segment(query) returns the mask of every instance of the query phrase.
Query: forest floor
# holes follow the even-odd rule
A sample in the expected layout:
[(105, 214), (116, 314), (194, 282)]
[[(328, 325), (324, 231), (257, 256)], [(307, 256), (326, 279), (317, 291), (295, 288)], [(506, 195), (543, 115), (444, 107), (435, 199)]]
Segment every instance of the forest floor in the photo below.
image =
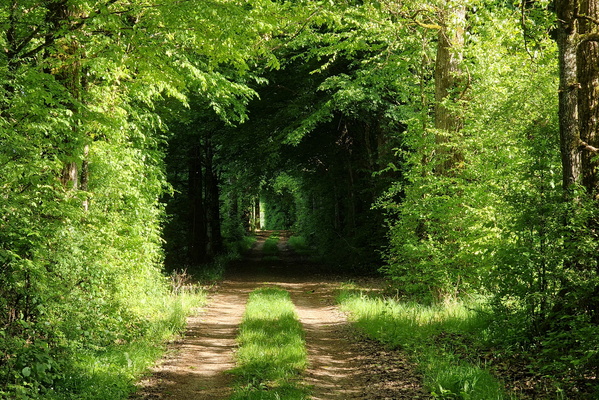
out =
[(283, 231), (278, 245), (279, 257), (263, 257), (262, 246), (271, 232), (263, 231), (258, 236), (257, 242), (243, 260), (233, 263), (227, 271), (225, 278), (212, 292), (208, 305), (195, 316), (189, 318), (187, 330), (183, 337), (172, 345), (166, 356), (139, 385), (139, 391), (130, 399), (141, 400), (181, 400), (226, 399), (231, 395), (234, 385), (234, 376), (228, 372), (235, 366), (236, 337), (250, 292), (262, 286), (276, 286), (289, 291), (305, 334), (309, 365), (303, 376), (305, 383), (311, 387), (313, 400), (336, 399), (342, 400), (359, 399), (379, 400), (386, 399), (426, 399), (431, 398), (422, 388), (415, 366), (399, 351), (390, 351), (378, 344), (363, 337), (355, 330), (335, 305), (335, 294), (343, 279), (320, 273), (317, 265), (309, 262), (289, 249), (287, 243), (288, 235)]

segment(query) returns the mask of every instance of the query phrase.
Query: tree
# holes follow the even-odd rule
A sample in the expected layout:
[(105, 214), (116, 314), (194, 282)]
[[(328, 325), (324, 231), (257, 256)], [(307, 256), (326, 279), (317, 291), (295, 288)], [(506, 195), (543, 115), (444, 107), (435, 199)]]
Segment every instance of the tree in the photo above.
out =
[[(582, 183), (590, 195), (596, 198), (599, 194), (599, 161), (597, 157), (599, 150), (599, 4), (592, 0), (579, 0), (576, 17), (579, 30), (579, 41), (576, 48), (578, 93), (578, 124), (581, 143), (583, 147), (581, 164), (582, 176)], [(572, 8), (571, 4), (567, 5), (559, 4), (568, 10)]]
[[(255, 92), (247, 86), (249, 58), (270, 56), (262, 41), (276, 24), (278, 5), (269, 1), (256, 1), (251, 7), (215, 0), (199, 8), (195, 2), (164, 1), (159, 4), (149, 1), (17, 0), (0, 2), (0, 210), (0, 396), (44, 396), (49, 391), (66, 389), (60, 385), (67, 369), (77, 372), (76, 359), (84, 351), (92, 352), (119, 343), (125, 343), (152, 331), (152, 325), (169, 295), (162, 269), (161, 228), (165, 207), (159, 202), (168, 189), (164, 174), (165, 120), (162, 114), (164, 102), (187, 104), (192, 91), (224, 119), (232, 120), (244, 114), (246, 102)], [(210, 191), (211, 222), (220, 220), (214, 208), (216, 194)], [(211, 191), (216, 185), (217, 169), (207, 168)], [(214, 155), (203, 147), (201, 156), (204, 168)], [(219, 237), (215, 224), (211, 236)], [(37, 361), (42, 367), (30, 368)]]
[(457, 167), (463, 156), (461, 155), (456, 143), (458, 134), (462, 127), (461, 117), (456, 109), (457, 102), (464, 97), (463, 70), (463, 53), (466, 18), (466, 5), (462, 3), (454, 4), (448, 1), (439, 9), (439, 24), (437, 50), (435, 64), (435, 111), (434, 124), (436, 131), (437, 150), (440, 158), (436, 171), (442, 175), (448, 173)]
[(567, 190), (580, 181), (581, 167), (581, 157), (579, 145), (578, 107), (577, 60), (576, 54), (578, 31), (578, 22), (576, 16), (576, 0), (560, 0), (556, 2), (557, 24), (556, 40), (559, 51), (560, 75), (559, 98), (560, 136), (563, 176), (563, 187)]

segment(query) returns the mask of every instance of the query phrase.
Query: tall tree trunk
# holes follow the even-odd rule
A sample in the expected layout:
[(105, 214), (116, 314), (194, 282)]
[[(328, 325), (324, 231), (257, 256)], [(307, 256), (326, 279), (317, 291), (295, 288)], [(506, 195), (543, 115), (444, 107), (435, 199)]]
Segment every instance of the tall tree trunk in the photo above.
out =
[(207, 241), (208, 247), (207, 252), (208, 256), (212, 257), (222, 251), (223, 247), (223, 242), (221, 230), (220, 205), (220, 192), (218, 178), (213, 164), (214, 156), (214, 151), (209, 132), (204, 148), (205, 148), (205, 197), (206, 211), (207, 233)]
[(351, 236), (355, 235), (356, 227), (356, 198), (354, 177), (354, 173), (351, 154), (348, 153), (346, 158), (348, 178), (347, 185), (347, 194), (346, 205), (347, 209), (344, 229), (346, 236)]
[(580, 0), (579, 21), (580, 42), (577, 51), (577, 74), (580, 87), (578, 95), (578, 123), (581, 142), (583, 146), (582, 157), (582, 181), (588, 192), (595, 197), (599, 197), (599, 93), (599, 3), (595, 0)]
[[(55, 59), (57, 66), (50, 71), (67, 90), (71, 97), (68, 106), (74, 115), (78, 114), (82, 91), (82, 79), (81, 52), (78, 41), (70, 35), (58, 38), (48, 34), (46, 41), (54, 44), (58, 50), (56, 53), (49, 53), (47, 57)], [(64, 186), (74, 189), (79, 189), (79, 176), (78, 165), (73, 159), (79, 151), (78, 128), (74, 123), (72, 127), (73, 134), (65, 140), (63, 152), (64, 163), (60, 179)], [(58, 32), (70, 28), (76, 17), (82, 17), (81, 13), (75, 6), (64, 0), (56, 0), (48, 3), (46, 18), (48, 25), (52, 27), (51, 32)]]
[[(79, 189), (86, 192), (88, 191), (89, 173), (89, 163), (88, 159), (89, 153), (89, 145), (85, 145), (83, 153), (83, 158), (80, 176), (80, 185)], [(88, 211), (89, 205), (89, 196), (83, 202), (84, 211)]]
[(560, 72), (559, 91), (559, 121), (561, 156), (563, 171), (563, 186), (566, 191), (575, 183), (580, 183), (581, 167), (581, 153), (579, 149), (578, 102), (577, 55), (577, 35), (578, 25), (576, 17), (578, 0), (556, 0), (556, 8), (558, 25), (556, 39), (559, 51), (559, 68)]
[(207, 243), (205, 209), (203, 195), (203, 180), (202, 161), (201, 146), (197, 144), (190, 149), (189, 158), (188, 185), (189, 213), (189, 228), (188, 241), (189, 239), (188, 252), (189, 260), (192, 265), (198, 265), (206, 260), (206, 241)]
[(236, 178), (232, 177), (229, 177), (228, 182), (229, 187), (231, 188), (228, 193), (229, 200), (229, 204), (227, 217), (229, 222), (227, 231), (225, 233), (226, 236), (233, 238), (236, 240), (239, 233), (239, 225), (242, 218), (239, 211), (239, 196), (238, 189), (236, 185)]
[[(558, 24), (556, 40), (559, 48), (560, 85), (559, 92), (560, 149), (563, 167), (563, 184), (566, 195), (566, 200), (577, 204), (580, 199), (570, 195), (569, 190), (573, 184), (582, 184), (587, 190), (588, 194), (596, 198), (599, 194), (599, 175), (597, 158), (599, 150), (599, 5), (596, 0), (556, 0), (555, 4)], [(595, 295), (588, 297), (581, 292), (581, 283), (564, 277), (561, 282), (562, 288), (556, 297), (552, 312), (556, 315), (583, 313), (590, 308), (597, 309), (597, 303)], [(571, 229), (568, 217), (565, 222), (566, 240), (569, 246), (574, 248), (574, 252), (565, 263), (565, 267), (576, 274), (589, 272), (589, 255), (584, 253), (586, 244), (581, 245), (581, 240), (587, 240), (575, 229)], [(587, 218), (584, 222), (589, 229), (596, 232), (598, 228), (598, 221)], [(581, 296), (574, 299), (568, 296), (569, 291), (577, 291)], [(579, 214), (579, 208), (573, 207), (572, 214)], [(595, 286), (593, 294), (599, 289)]]
[(466, 17), (466, 9), (464, 5), (452, 5), (446, 4), (445, 8), (441, 10), (440, 21), (441, 28), (438, 34), (438, 41), (435, 65), (435, 120), (437, 150), (442, 160), (435, 170), (441, 174), (446, 174), (457, 166), (464, 156), (454, 146), (455, 134), (461, 130), (463, 124), (460, 115), (447, 107), (444, 103), (457, 100), (456, 93), (461, 87), (463, 72), (461, 66), (463, 58), (462, 50), (464, 43), (464, 36)]
[(253, 230), (261, 230), (262, 228), (262, 214), (260, 202), (260, 196), (256, 196), (255, 199), (255, 203), (253, 211), (254, 211), (255, 215), (253, 227), (252, 231)]

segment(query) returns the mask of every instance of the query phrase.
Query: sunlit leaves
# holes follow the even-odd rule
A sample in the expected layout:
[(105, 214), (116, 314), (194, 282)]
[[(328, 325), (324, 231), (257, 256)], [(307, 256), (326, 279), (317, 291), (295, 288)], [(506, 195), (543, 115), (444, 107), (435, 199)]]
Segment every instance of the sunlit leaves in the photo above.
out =
[[(555, 50), (549, 38), (545, 37), (543, 51), (536, 60), (530, 59), (520, 35), (520, 29), (515, 11), (507, 8), (479, 4), (470, 12), (463, 68), (466, 72), (467, 86), (460, 101), (445, 104), (464, 117), (464, 125), (459, 134), (446, 138), (466, 156), (451, 178), (435, 175), (435, 166), (440, 161), (435, 136), (445, 134), (431, 129), (426, 106), (427, 86), (421, 86), (422, 97), (406, 99), (406, 105), (413, 108), (413, 117), (405, 120), (409, 127), (404, 139), (408, 150), (400, 151), (406, 161), (406, 177), (411, 184), (390, 189), (389, 199), (401, 192), (405, 197), (399, 205), (385, 198), (381, 202), (391, 214), (390, 238), (391, 244), (388, 272), (402, 290), (426, 297), (454, 296), (463, 291), (491, 289), (495, 281), (488, 279), (498, 265), (495, 255), (510, 245), (505, 236), (518, 235), (506, 221), (529, 209), (516, 202), (511, 210), (509, 194), (515, 192), (529, 193), (533, 200), (544, 187), (550, 188), (555, 177), (547, 175), (542, 178), (530, 174), (532, 170), (547, 171), (558, 169), (555, 132), (556, 120), (556, 79)], [(548, 165), (537, 165), (530, 146), (536, 146), (552, 156)], [(427, 81), (427, 68), (418, 68), (423, 83)], [(422, 51), (422, 61), (426, 60), (427, 51)], [(422, 107), (424, 115), (418, 116), (417, 110)]]
[[(129, 340), (148, 331), (150, 314), (156, 314), (168, 294), (162, 274), (161, 225), (164, 209), (158, 201), (168, 188), (164, 174), (163, 133), (167, 129), (162, 115), (170, 101), (189, 106), (189, 96), (200, 97), (224, 119), (231, 122), (246, 118), (246, 104), (255, 94), (248, 84), (261, 80), (247, 73), (258, 58), (268, 58), (269, 67), (278, 66), (266, 43), (286, 20), (283, 7), (267, 0), (251, 4), (217, 0), (201, 3), (186, 1), (90, 1), (42, 2), (26, 1), (4, 2), (0, 7), (0, 184), (0, 307), (11, 312), (0, 318), (0, 323), (14, 338), (23, 337), (32, 343), (43, 338), (49, 345), (42, 352), (15, 342), (0, 341), (0, 382), (27, 391), (19, 379), (28, 378), (28, 388), (37, 391), (55, 384), (46, 372), (38, 374), (35, 365), (28, 363), (30, 357), (57, 355), (62, 349), (65, 362), (78, 350), (96, 350)], [(66, 165), (72, 175), (65, 180)]]

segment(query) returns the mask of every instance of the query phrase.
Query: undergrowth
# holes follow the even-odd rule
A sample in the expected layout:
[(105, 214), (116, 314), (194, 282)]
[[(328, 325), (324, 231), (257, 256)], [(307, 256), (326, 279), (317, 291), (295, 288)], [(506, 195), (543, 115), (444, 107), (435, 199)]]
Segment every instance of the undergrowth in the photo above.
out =
[(294, 235), (288, 238), (288, 244), (292, 249), (296, 253), (302, 255), (310, 255), (314, 253), (313, 249), (310, 246), (305, 237), (301, 236)]
[(236, 356), (238, 366), (230, 372), (237, 376), (236, 389), (231, 400), (272, 399), (299, 400), (308, 399), (308, 390), (300, 381), (300, 373), (307, 367), (307, 356), (301, 323), (298, 320), (294, 306), (287, 291), (272, 287), (254, 290), (250, 295), (238, 336), (239, 349)]
[(474, 302), (470, 304), (460, 301), (449, 301), (441, 304), (425, 305), (416, 303), (404, 302), (377, 296), (366, 295), (349, 284), (341, 291), (338, 300), (344, 310), (349, 312), (353, 321), (370, 337), (383, 343), (392, 348), (399, 348), (405, 350), (419, 366), (424, 376), (424, 386), (437, 399), (485, 400), (497, 400), (512, 399), (503, 390), (501, 384), (487, 371), (482, 363), (469, 359), (468, 355), (476, 350), (476, 343), (484, 341), (487, 334), (488, 318), (484, 312), (479, 312), (484, 305)]
[(280, 239), (280, 235), (279, 232), (273, 232), (265, 241), (263, 247), (262, 254), (263, 252), (263, 259), (268, 260), (277, 260), (279, 259), (278, 255), (279, 251), (278, 247), (278, 243)]
[(241, 259), (242, 255), (249, 250), (256, 241), (256, 237), (252, 235), (250, 236), (244, 236), (241, 240), (232, 242), (225, 242), (225, 252), (217, 255), (209, 262), (203, 264), (195, 268), (190, 268), (189, 272), (193, 277), (195, 281), (200, 282), (206, 285), (209, 285), (219, 281), (223, 278), (227, 265), (232, 261)]
[(235, 259), (239, 258), (246, 252), (251, 248), (256, 241), (256, 237), (253, 235), (245, 235), (239, 240), (231, 242), (226, 243), (225, 246), (227, 250), (227, 253), (231, 259)]
[[(165, 352), (165, 344), (176, 337), (185, 326), (187, 316), (193, 313), (195, 308), (200, 306), (206, 301), (206, 293), (200, 286), (194, 283), (187, 273), (178, 273), (171, 276), (169, 281), (171, 290), (170, 294), (157, 300), (159, 304), (148, 305), (145, 320), (141, 322), (145, 325), (142, 330), (145, 334), (126, 340), (116, 340), (112, 343), (104, 346), (90, 346), (74, 349), (64, 355), (68, 359), (64, 359), (60, 372), (54, 371), (60, 377), (54, 380), (53, 389), (35, 394), (30, 390), (14, 391), (10, 394), (4, 394), (0, 389), (0, 398), (12, 399), (83, 400), (111, 400), (126, 399), (135, 389), (135, 381)], [(28, 371), (21, 371), (25, 375), (32, 376), (41, 372), (41, 362), (32, 361), (31, 367), (26, 367)], [(80, 332), (84, 337), (87, 332)], [(22, 386), (27, 387), (27, 382)]]

